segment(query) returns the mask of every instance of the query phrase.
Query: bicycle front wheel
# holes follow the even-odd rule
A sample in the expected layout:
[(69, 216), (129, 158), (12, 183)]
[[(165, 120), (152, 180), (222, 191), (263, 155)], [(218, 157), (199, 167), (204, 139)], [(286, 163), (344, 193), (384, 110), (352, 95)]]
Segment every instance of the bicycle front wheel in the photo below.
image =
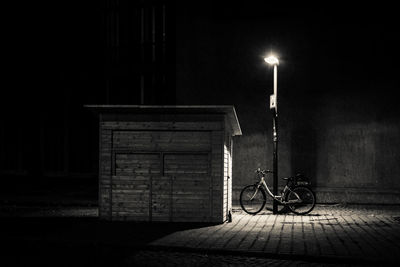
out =
[(264, 208), (266, 201), (266, 196), (264, 190), (260, 188), (257, 188), (257, 185), (249, 185), (245, 187), (244, 187), (240, 195), (240, 203), (242, 208), (246, 213), (251, 214), (253, 215), (258, 213)]
[(288, 206), (292, 212), (299, 215), (303, 215), (308, 213), (312, 211), (315, 206), (316, 200), (315, 194), (310, 188), (302, 186), (297, 186), (299, 187), (295, 187), (288, 192), (286, 196), (286, 201), (288, 202)]

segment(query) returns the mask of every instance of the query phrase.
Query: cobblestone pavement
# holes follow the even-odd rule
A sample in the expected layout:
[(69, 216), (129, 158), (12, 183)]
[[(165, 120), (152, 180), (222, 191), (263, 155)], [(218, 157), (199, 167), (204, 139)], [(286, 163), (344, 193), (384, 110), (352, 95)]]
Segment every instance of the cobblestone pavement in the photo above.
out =
[(124, 266), (151, 266), (155, 267), (168, 266), (245, 266), (249, 267), (254, 266), (284, 266), (288, 267), (295, 266), (327, 266), (325, 267), (336, 266), (346, 267), (355, 266), (364, 266), (366, 265), (339, 263), (331, 263), (313, 262), (297, 260), (267, 258), (251, 256), (226, 255), (205, 253), (196, 253), (165, 251), (161, 251), (141, 250), (130, 257), (124, 262)]
[(316, 207), (310, 215), (304, 216), (298, 216), (290, 213), (281, 215), (274, 215), (269, 211), (265, 211), (254, 216), (246, 214), (240, 208), (234, 207), (233, 222), (224, 224), (179, 231), (152, 242), (151, 246), (158, 248), (173, 248), (190, 249), (204, 252), (211, 251), (224, 252), (228, 251), (249, 256), (280, 256), (284, 258), (305, 260), (309, 261), (325, 259), (327, 261), (361, 263), (365, 264), (396, 265), (400, 249), (400, 212), (398, 208), (373, 207), (321, 206)]
[(30, 264), (34, 258), (41, 263), (44, 255), (52, 256), (46, 262), (51, 262), (60, 258), (67, 260), (65, 266), (75, 266), (79, 262), (84, 266), (306, 266), (399, 266), (397, 259), (400, 251), (400, 206), (367, 206), (317, 205), (311, 214), (306, 216), (299, 216), (291, 214), (273, 215), (271, 211), (266, 210), (254, 216), (246, 214), (236, 205), (233, 210), (233, 222), (213, 226), (162, 224), (143, 224), (106, 222), (97, 220), (98, 213), (97, 207), (91, 206), (72, 207), (68, 206), (44, 207), (13, 205), (3, 205), (0, 209), (0, 214), (3, 231), (0, 235), (2, 242), (15, 247), (10, 255), (26, 255), (21, 259), (26, 259)]

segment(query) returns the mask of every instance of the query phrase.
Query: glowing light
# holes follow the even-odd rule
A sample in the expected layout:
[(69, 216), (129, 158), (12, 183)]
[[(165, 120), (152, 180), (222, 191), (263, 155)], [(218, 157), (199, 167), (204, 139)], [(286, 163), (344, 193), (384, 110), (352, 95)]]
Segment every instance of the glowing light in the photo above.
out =
[(277, 65), (279, 64), (279, 60), (274, 56), (273, 55), (269, 56), (265, 58), (264, 57), (265, 62), (267, 62), (269, 64), (273, 65)]

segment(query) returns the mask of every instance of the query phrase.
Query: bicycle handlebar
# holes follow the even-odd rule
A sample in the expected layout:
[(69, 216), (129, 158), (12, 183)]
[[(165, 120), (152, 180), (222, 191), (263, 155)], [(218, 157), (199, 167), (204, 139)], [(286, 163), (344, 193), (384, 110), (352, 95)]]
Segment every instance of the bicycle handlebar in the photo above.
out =
[(259, 168), (254, 172), (259, 173), (260, 173), (264, 175), (267, 173), (273, 173), (273, 171), (269, 170), (262, 170)]

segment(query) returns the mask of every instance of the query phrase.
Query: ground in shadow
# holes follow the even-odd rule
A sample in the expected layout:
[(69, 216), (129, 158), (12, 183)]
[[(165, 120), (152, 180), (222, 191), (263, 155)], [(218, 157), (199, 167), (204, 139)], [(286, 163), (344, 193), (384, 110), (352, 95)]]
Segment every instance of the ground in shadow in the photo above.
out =
[(29, 266), (37, 264), (44, 266), (118, 266), (128, 257), (154, 240), (174, 232), (208, 226), (211, 224), (189, 223), (149, 223), (127, 222), (113, 222), (100, 220), (95, 218), (19, 217), (2, 217), (0, 223), (0, 241), (7, 246), (2, 252), (2, 263), (8, 262), (4, 266)]

